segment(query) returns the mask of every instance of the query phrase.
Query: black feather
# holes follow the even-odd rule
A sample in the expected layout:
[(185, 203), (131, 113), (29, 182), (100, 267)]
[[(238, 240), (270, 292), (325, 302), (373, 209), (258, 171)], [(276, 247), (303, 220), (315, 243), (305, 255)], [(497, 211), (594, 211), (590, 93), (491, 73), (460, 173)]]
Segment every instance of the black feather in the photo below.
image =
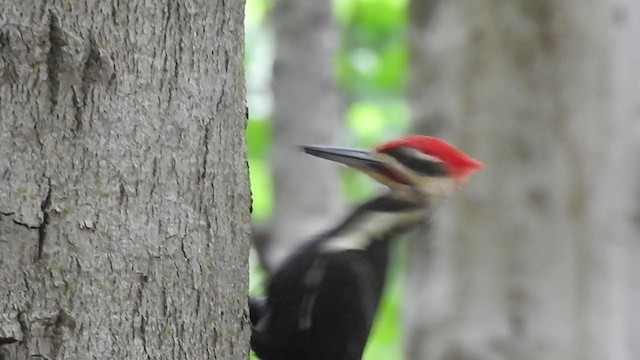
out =
[(419, 220), (409, 223), (404, 221), (393, 224), (378, 238), (372, 239), (364, 249), (349, 249), (341, 251), (325, 251), (323, 245), (346, 232), (354, 231), (359, 223), (367, 219), (366, 215), (375, 212), (397, 214), (401, 220), (403, 212), (424, 210), (420, 205), (388, 195), (384, 195), (365, 203), (359, 207), (339, 225), (314, 239), (291, 256), (269, 279), (266, 304), (255, 299), (252, 306), (252, 331), (251, 346), (257, 356), (264, 360), (359, 360), (362, 356), (385, 282), (386, 272), (391, 240), (393, 236), (418, 224)]

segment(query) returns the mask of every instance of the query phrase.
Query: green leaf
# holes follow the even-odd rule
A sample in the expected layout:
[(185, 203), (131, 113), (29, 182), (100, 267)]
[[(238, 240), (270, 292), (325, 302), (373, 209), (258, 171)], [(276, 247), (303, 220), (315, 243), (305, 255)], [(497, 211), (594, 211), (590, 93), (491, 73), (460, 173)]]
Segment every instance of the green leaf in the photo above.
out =
[(408, 58), (408, 52), (405, 44), (401, 42), (394, 42), (382, 52), (374, 76), (373, 74), (374, 80), (378, 87), (394, 93), (402, 93), (405, 87), (406, 73)]
[(267, 157), (270, 149), (271, 137), (271, 122), (263, 119), (251, 119), (248, 123), (246, 131), (248, 157), (258, 160)]
[(259, 221), (264, 221), (269, 217), (271, 213), (273, 197), (271, 175), (267, 160), (249, 157), (249, 165), (253, 210), (252, 216)]
[(264, 19), (271, 6), (272, 1), (268, 0), (247, 0), (245, 8), (245, 27), (255, 27), (260, 26)]
[(409, 122), (407, 106), (405, 102), (401, 101), (389, 102), (375, 101), (361, 101), (353, 103), (348, 109), (346, 117), (349, 125), (356, 137), (358, 145), (363, 146), (372, 146), (379, 143), (401, 135), (405, 132)]
[(403, 27), (406, 22), (406, 0), (358, 0), (358, 12), (357, 19), (362, 23), (364, 27), (377, 31), (388, 31)]

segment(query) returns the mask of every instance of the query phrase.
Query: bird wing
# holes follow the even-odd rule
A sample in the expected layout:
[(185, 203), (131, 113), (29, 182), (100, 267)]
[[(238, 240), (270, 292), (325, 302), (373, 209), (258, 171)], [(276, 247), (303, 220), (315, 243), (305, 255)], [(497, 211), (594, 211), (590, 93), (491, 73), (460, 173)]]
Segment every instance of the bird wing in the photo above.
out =
[(306, 359), (311, 360), (356, 360), (361, 358), (371, 326), (380, 294), (372, 266), (362, 251), (351, 250), (326, 254), (315, 254), (290, 264), (292, 268), (281, 271), (270, 282), (266, 314), (252, 336), (252, 346), (257, 355), (266, 360)]

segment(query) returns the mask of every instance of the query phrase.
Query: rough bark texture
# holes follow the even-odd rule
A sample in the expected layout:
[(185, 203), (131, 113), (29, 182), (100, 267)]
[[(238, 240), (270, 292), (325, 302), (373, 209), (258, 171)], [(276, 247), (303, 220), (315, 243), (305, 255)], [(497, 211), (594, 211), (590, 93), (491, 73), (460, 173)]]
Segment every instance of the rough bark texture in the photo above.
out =
[(273, 116), (272, 168), (275, 194), (273, 222), (266, 267), (272, 268), (282, 261), (292, 250), (335, 220), (342, 208), (337, 169), (335, 165), (320, 159), (313, 159), (303, 154), (297, 146), (305, 144), (333, 144), (340, 129), (339, 98), (334, 84), (333, 57), (338, 44), (337, 31), (332, 14), (331, 1), (305, 0), (277, 0), (273, 15), (276, 38), (276, 57), (273, 69), (273, 89), (275, 106)]
[(0, 285), (0, 359), (247, 359), (248, 342), (246, 307), (250, 204), (244, 138), (246, 120), (243, 66), (243, 1), (182, 1), (0, 1)]
[(640, 124), (637, 120), (640, 95), (640, 75), (636, 64), (640, 63), (640, 3), (630, 0), (613, 1), (579, 0), (549, 1), (532, 0), (468, 2), (464, 1), (443, 1), (431, 8), (416, 0), (411, 15), (412, 66), (411, 107), (413, 118), (425, 131), (451, 140), (487, 165), (449, 205), (429, 242), (416, 241), (411, 244), (406, 313), (408, 359), (640, 359), (639, 333), (640, 259)]

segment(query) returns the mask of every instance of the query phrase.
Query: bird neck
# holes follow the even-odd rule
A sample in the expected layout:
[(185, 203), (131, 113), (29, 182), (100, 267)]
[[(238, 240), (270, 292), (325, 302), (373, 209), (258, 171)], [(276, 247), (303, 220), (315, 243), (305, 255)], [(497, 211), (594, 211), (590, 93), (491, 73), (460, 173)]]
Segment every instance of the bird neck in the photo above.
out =
[(423, 223), (434, 206), (434, 202), (423, 199), (419, 201), (414, 201), (388, 193), (388, 194), (377, 197), (360, 205), (340, 224), (329, 232), (322, 242), (321, 246), (324, 251), (328, 252), (350, 250), (366, 250), (374, 243), (378, 241), (387, 241), (393, 236), (403, 233)]

